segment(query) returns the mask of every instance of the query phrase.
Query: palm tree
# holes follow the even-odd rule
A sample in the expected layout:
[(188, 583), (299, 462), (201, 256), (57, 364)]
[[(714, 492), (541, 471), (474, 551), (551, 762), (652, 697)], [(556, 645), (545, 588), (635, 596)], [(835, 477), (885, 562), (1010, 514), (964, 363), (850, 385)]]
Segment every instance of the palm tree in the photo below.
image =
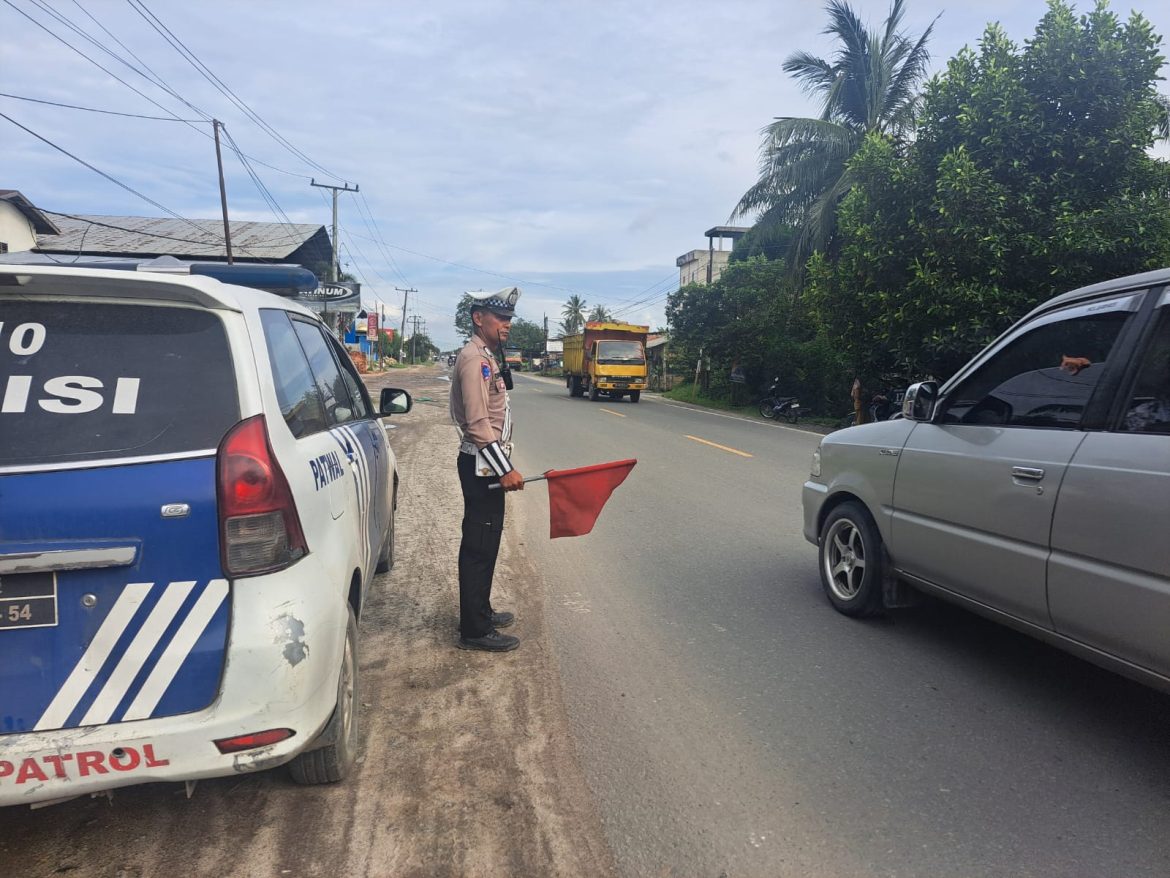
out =
[(561, 324), (563, 334), (570, 335), (579, 332), (585, 320), (587, 304), (579, 295), (573, 294), (564, 305), (562, 312), (563, 320)]
[(594, 307), (588, 316), (588, 321), (605, 322), (612, 322), (613, 316), (605, 306), (599, 304)]
[(800, 51), (786, 58), (782, 69), (793, 76), (807, 93), (822, 97), (823, 107), (820, 118), (780, 117), (763, 129), (759, 180), (743, 195), (732, 215), (733, 220), (758, 213), (756, 224), (764, 228), (795, 228), (789, 251), (790, 268), (798, 272), (814, 251), (827, 249), (836, 230), (836, 207), (854, 183), (846, 165), (870, 133), (900, 138), (913, 127), (918, 100), (917, 86), (925, 74), (929, 57), (926, 47), (934, 23), (915, 41), (900, 31), (905, 0), (893, 0), (882, 30), (870, 33), (846, 0), (828, 0), (829, 23), (824, 32), (835, 37), (840, 45), (831, 62)]

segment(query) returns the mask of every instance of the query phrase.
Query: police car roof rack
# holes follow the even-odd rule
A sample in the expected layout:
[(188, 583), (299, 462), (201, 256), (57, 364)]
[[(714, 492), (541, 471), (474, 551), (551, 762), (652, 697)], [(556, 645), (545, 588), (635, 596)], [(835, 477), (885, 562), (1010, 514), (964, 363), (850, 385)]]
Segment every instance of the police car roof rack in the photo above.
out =
[(272, 264), (201, 262), (185, 262), (170, 256), (162, 256), (150, 259), (128, 258), (91, 257), (84, 260), (65, 262), (44, 254), (21, 253), (21, 259), (7, 259), (0, 261), (0, 265), (22, 264), (29, 265), (34, 264), (66, 268), (120, 270), (177, 275), (194, 275), (210, 277), (225, 283), (259, 289), (284, 297), (294, 297), (318, 288), (318, 279), (312, 272), (298, 265), (284, 264)]

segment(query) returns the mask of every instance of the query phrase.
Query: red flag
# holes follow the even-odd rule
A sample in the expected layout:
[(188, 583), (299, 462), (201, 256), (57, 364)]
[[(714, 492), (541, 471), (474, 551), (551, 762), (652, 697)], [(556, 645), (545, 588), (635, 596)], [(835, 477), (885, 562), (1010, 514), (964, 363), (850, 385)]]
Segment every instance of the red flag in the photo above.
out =
[(590, 533), (601, 510), (612, 493), (625, 479), (636, 463), (635, 458), (560, 471), (551, 470), (543, 474), (547, 477), (550, 511), (550, 538), (581, 535)]

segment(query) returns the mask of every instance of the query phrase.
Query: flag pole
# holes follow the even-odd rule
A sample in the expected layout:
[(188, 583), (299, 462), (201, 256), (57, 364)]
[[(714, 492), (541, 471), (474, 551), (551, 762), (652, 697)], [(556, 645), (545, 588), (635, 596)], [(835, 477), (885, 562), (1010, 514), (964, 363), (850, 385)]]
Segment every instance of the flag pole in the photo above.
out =
[[(522, 480), (523, 484), (548, 479), (545, 474), (529, 477)], [(488, 485), (489, 490), (500, 489), (500, 482), (493, 482)]]

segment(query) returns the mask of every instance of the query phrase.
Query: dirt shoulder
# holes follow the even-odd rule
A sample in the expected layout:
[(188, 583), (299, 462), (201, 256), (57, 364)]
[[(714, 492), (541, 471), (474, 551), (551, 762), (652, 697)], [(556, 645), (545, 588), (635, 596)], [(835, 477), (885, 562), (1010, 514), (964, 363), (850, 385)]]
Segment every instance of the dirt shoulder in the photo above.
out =
[(38, 811), (6, 809), (0, 841), (0, 873), (7, 876), (58, 875), (133, 878), (173, 875), (296, 876), (602, 876), (615, 874), (612, 860), (569, 736), (555, 660), (543, 618), (543, 590), (511, 527), (507, 530), (497, 570), (497, 606), (515, 610), (522, 648), (500, 656), (455, 649), (457, 618), (456, 560), (462, 504), (455, 468), (456, 437), (447, 415), (448, 383), (430, 366), (392, 372), (368, 380), (374, 398), (382, 386), (404, 387), (416, 397), (414, 412), (387, 420), (401, 475), (395, 569), (375, 580), (361, 623), (362, 764), (355, 779), (334, 787), (297, 788), (282, 770), (200, 783), (189, 802), (181, 785), (155, 785), (118, 791), (113, 800), (78, 800)]

